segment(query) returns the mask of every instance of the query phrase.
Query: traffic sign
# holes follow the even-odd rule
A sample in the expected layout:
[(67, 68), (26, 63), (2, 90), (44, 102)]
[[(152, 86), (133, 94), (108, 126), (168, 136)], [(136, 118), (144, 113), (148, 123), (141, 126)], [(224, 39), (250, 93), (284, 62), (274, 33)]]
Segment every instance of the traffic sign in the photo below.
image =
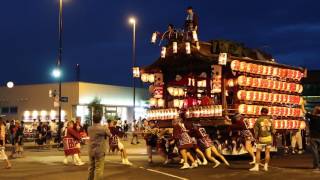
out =
[(61, 97), (60, 100), (60, 102), (68, 102), (68, 97)]

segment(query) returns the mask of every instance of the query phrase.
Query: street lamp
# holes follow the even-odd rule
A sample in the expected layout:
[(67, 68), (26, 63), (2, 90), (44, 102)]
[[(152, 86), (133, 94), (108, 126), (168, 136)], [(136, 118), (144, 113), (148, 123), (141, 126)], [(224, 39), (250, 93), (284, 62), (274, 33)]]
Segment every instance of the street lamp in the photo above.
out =
[(61, 113), (61, 98), (62, 94), (61, 81), (61, 69), (62, 55), (63, 43), (62, 45), (63, 39), (63, 4), (63, 0), (60, 0), (59, 3), (59, 43), (58, 56), (57, 60), (56, 69), (54, 72), (55, 77), (59, 79), (59, 109), (58, 116), (59, 116), (58, 123), (59, 121), (58, 129), (58, 133), (57, 131), (58, 137), (57, 139), (59, 144), (61, 140)]
[(57, 68), (55, 68), (52, 73), (52, 75), (53, 77), (58, 79), (59, 78), (60, 80), (61, 74), (61, 70)]
[[(136, 51), (135, 53), (136, 45), (136, 19), (133, 17), (129, 17), (129, 22), (132, 26), (133, 27), (132, 42), (132, 68), (134, 68), (136, 64)], [(136, 77), (132, 76), (133, 93), (133, 120), (135, 120), (135, 93), (136, 95), (135, 90), (136, 92), (135, 87), (135, 78)]]
[(14, 87), (14, 83), (12, 81), (8, 81), (10, 82), (7, 82), (7, 87), (10, 89)]

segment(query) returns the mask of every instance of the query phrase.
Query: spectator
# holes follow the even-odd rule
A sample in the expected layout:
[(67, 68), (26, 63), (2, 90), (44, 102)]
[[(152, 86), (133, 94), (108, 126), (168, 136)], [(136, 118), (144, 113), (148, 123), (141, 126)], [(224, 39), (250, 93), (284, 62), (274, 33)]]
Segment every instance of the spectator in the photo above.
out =
[(123, 127), (124, 133), (124, 138), (123, 136), (124, 140), (126, 140), (128, 139), (128, 137), (127, 133), (128, 135), (129, 126), (126, 120), (125, 119)]
[(273, 141), (272, 136), (275, 132), (274, 126), (272, 121), (270, 117), (268, 115), (268, 109), (266, 108), (262, 108), (261, 111), (261, 115), (258, 119), (254, 126), (254, 132), (255, 138), (257, 141), (256, 160), (255, 166), (249, 170), (252, 171), (259, 171), (260, 157), (263, 147), (265, 147), (265, 159), (264, 170), (268, 172), (268, 164), (270, 160), (270, 152), (271, 146)]
[(16, 152), (17, 157), (23, 157), (23, 139), (25, 126), (24, 128), (24, 123), (25, 122), (21, 121), (21, 125), (18, 121), (16, 124), (17, 132), (16, 130), (15, 142)]
[(6, 164), (6, 169), (10, 169), (11, 168), (11, 164), (5, 152), (5, 143), (6, 145), (5, 141), (6, 137), (5, 139), (6, 133), (6, 126), (2, 118), (0, 116), (0, 160), (4, 160)]
[(320, 149), (320, 106), (317, 106), (315, 107), (310, 119), (310, 138), (312, 150), (313, 156), (313, 167), (315, 172), (320, 172), (320, 157), (319, 153)]
[[(139, 125), (136, 120), (133, 120), (132, 127), (132, 137), (131, 144), (138, 144), (140, 143), (138, 137), (139, 129)], [(134, 143), (134, 139), (136, 139), (136, 143)]]
[(101, 180), (103, 179), (104, 169), (104, 161), (106, 152), (107, 140), (107, 136), (111, 137), (111, 133), (109, 131), (108, 127), (104, 126), (101, 125), (101, 116), (95, 115), (93, 117), (93, 124), (92, 126), (88, 128), (88, 133), (90, 138), (89, 143), (88, 149), (89, 153), (89, 159), (88, 180)]

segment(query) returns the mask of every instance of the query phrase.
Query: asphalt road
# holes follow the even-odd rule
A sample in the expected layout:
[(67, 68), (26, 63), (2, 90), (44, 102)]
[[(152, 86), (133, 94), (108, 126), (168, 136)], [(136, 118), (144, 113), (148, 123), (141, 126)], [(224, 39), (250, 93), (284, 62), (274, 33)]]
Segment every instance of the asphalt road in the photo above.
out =
[[(229, 157), (232, 167), (228, 168), (223, 165), (215, 169), (212, 168), (212, 164), (194, 169), (182, 170), (179, 169), (180, 165), (177, 163), (170, 164), (165, 166), (161, 164), (159, 157), (156, 157), (153, 164), (147, 164), (146, 157), (141, 151), (143, 150), (143, 145), (133, 146), (128, 144), (129, 158), (134, 165), (130, 166), (121, 165), (119, 155), (107, 155), (105, 165), (105, 180), (132, 180), (136, 179), (143, 180), (171, 180), (179, 179), (184, 180), (188, 179), (193, 180), (218, 179), (269, 179), (288, 179), (292, 180), (299, 179), (320, 179), (320, 173), (313, 172), (311, 163), (312, 159), (310, 154), (299, 155), (281, 156), (274, 155), (270, 165), (271, 167), (269, 172), (249, 172), (248, 170), (250, 167), (246, 158), (235, 158)], [(50, 150), (43, 150), (39, 152), (36, 150), (27, 150), (26, 157), (12, 160), (13, 168), (9, 170), (0, 168), (0, 180), (76, 180), (83, 180), (87, 178), (87, 165), (79, 167), (71, 164), (67, 166), (62, 164), (63, 152), (54, 149)], [(88, 158), (84, 149), (82, 158), (86, 163)], [(130, 151), (135, 153), (130, 153)]]

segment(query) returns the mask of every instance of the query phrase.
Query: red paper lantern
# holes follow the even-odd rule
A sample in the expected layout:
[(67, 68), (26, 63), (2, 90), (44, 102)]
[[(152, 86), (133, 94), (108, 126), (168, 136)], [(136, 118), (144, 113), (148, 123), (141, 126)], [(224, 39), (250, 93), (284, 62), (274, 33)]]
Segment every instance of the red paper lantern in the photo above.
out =
[(244, 70), (248, 73), (252, 73), (251, 69), (252, 71), (252, 64), (251, 63), (247, 63), (246, 66), (246, 70)]
[(258, 65), (258, 74), (262, 75), (263, 70), (263, 66), (262, 65)]
[(252, 86), (253, 78), (251, 77), (247, 77), (246, 80), (246, 86)]
[(253, 78), (252, 81), (252, 87), (259, 87), (259, 83), (258, 78)]
[(254, 74), (258, 74), (258, 65), (256, 64), (252, 64), (252, 73)]
[(246, 70), (246, 64), (247, 66), (246, 62), (240, 62), (240, 66), (239, 71), (241, 72), (245, 72)]
[(237, 96), (239, 100), (244, 100), (246, 97), (246, 91), (242, 90), (241, 90), (237, 92)]
[(263, 66), (262, 69), (262, 75), (268, 75), (268, 66)]
[(271, 66), (267, 66), (267, 75), (272, 76), (273, 71), (273, 67)]
[(244, 76), (239, 76), (237, 80), (237, 84), (239, 84), (241, 86), (246, 86), (246, 77)]
[(273, 69), (272, 76), (277, 77), (278, 77), (279, 68), (275, 67)]
[(239, 71), (240, 67), (240, 61), (236, 60), (233, 60), (231, 63), (231, 69), (235, 71)]

